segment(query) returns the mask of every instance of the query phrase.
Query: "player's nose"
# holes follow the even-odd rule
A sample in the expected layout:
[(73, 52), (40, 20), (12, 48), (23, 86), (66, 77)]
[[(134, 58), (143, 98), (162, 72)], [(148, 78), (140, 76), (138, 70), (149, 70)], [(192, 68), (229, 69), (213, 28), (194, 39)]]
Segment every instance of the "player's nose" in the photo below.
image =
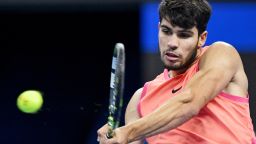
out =
[(168, 47), (172, 49), (173, 50), (177, 49), (179, 45), (179, 40), (177, 36), (175, 35), (171, 35), (168, 40)]

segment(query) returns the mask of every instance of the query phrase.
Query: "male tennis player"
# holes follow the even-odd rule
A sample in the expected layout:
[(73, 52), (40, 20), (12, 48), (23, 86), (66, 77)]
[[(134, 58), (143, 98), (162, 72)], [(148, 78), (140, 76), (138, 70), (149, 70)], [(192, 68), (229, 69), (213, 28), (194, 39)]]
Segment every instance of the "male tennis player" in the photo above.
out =
[(164, 0), (160, 3), (159, 12), (160, 17), (159, 30), (159, 45), (161, 57), (166, 69), (153, 80), (146, 83), (144, 87), (135, 92), (127, 107), (125, 118), (126, 125), (115, 130), (115, 134), (113, 138), (109, 139), (105, 137), (108, 128), (106, 125), (98, 130), (98, 139), (101, 144), (125, 144), (129, 143), (136, 144), (142, 144), (144, 139), (150, 144), (252, 144), (255, 140), (255, 135), (250, 115), (247, 90), (248, 86), (247, 79), (240, 56), (233, 46), (224, 42), (217, 42), (207, 46), (203, 46), (207, 37), (206, 27), (211, 14), (211, 8), (206, 0)]

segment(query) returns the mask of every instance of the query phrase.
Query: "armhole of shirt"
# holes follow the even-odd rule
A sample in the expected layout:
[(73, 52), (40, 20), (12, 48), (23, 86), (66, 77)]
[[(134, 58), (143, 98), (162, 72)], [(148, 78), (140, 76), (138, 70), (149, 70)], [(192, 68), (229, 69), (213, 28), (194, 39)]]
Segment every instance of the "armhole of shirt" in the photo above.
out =
[(233, 95), (222, 91), (219, 93), (219, 97), (220, 96), (224, 97), (232, 101), (236, 102), (245, 103), (249, 103), (249, 95), (246, 96), (248, 97), (244, 97)]
[[(221, 96), (233, 101), (238, 102), (245, 103), (249, 103), (249, 94), (247, 94), (247, 97), (242, 97), (234, 95), (221, 91), (219, 94), (219, 96)], [(200, 61), (201, 59), (199, 59), (196, 70), (197, 72), (201, 69), (199, 67)], [(203, 48), (203, 52), (201, 56), (200, 57), (203, 55), (209, 46), (207, 46)]]
[(141, 107), (141, 102), (142, 98), (146, 95), (147, 89), (149, 83), (147, 82), (146, 82), (143, 87), (142, 93), (141, 93), (137, 106), (137, 110), (140, 118), (141, 116), (142, 118)]

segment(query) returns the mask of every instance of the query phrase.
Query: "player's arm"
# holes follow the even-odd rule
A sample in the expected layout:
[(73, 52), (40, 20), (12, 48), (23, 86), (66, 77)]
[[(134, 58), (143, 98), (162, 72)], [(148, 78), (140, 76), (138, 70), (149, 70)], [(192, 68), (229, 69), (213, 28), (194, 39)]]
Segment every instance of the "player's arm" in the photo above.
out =
[[(125, 119), (125, 123), (126, 125), (130, 123), (139, 119), (140, 117), (138, 113), (137, 106), (140, 99), (141, 94), (142, 92), (142, 88), (141, 88), (137, 90), (132, 97), (128, 104), (127, 109), (126, 107)], [(143, 144), (143, 140), (137, 140), (139, 141), (135, 141), (129, 144)]]
[(177, 127), (187, 121), (191, 118), (199, 113), (200, 109), (212, 99), (229, 84), (235, 74), (241, 65), (241, 60), (238, 54), (235, 49), (231, 46), (227, 44), (221, 43), (216, 43), (209, 47), (209, 48), (202, 57), (200, 61), (200, 70), (193, 77), (188, 83), (184, 90), (177, 95), (178, 96), (173, 97), (167, 101), (160, 107), (152, 113), (142, 118), (132, 122), (125, 126), (116, 130), (128, 136), (127, 141), (131, 142), (169, 130)]

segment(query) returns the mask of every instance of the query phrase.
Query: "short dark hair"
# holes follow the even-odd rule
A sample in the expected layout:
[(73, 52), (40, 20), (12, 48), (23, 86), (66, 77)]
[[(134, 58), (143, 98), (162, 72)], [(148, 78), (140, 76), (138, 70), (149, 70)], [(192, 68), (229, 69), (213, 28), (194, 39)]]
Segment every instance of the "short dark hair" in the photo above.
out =
[(210, 18), (211, 14), (211, 7), (207, 0), (162, 0), (162, 1), (159, 6), (159, 14), (160, 22), (161, 22), (163, 18), (169, 21), (172, 25), (181, 27), (187, 29), (189, 29), (195, 26), (197, 27), (198, 31), (199, 35), (200, 34), (206, 30), (208, 22)]

